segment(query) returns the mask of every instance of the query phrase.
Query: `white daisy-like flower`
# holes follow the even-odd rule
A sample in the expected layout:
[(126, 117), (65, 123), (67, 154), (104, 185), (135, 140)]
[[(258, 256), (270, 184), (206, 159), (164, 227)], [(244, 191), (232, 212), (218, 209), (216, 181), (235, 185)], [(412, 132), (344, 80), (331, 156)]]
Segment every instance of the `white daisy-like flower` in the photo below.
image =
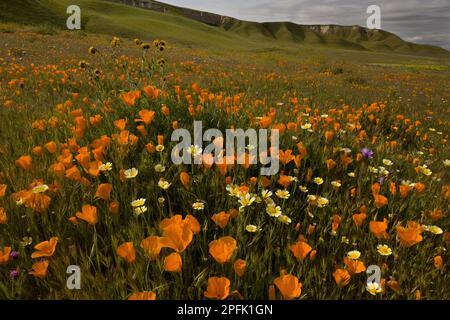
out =
[(277, 197), (281, 198), (282, 199), (288, 199), (290, 196), (290, 194), (288, 190), (282, 190), (278, 189), (275, 193)]
[(147, 211), (147, 207), (145, 206), (141, 206), (139, 207), (133, 208), (133, 210), (136, 215), (140, 215), (146, 212)]
[(202, 152), (202, 148), (196, 145), (191, 145), (187, 150), (189, 154), (193, 155), (194, 156), (199, 156)]
[(156, 164), (154, 167), (155, 171), (159, 173), (160, 173), (164, 172), (166, 168), (165, 167), (164, 165), (160, 164)]
[(450, 160), (447, 159), (443, 161), (444, 167), (449, 168), (450, 166)]
[(384, 165), (388, 166), (392, 166), (393, 164), (393, 162), (391, 160), (387, 159), (383, 159), (382, 161)]
[(377, 251), (380, 255), (384, 256), (388, 256), (392, 254), (392, 249), (387, 245), (383, 245), (379, 244), (381, 245), (377, 245)]
[(368, 168), (371, 173), (376, 173), (374, 174), (378, 173), (378, 169), (372, 166), (369, 166)]
[(44, 184), (40, 184), (42, 185), (38, 185), (33, 188), (32, 191), (35, 194), (42, 193), (46, 192), (49, 188), (48, 185)]
[(281, 216), (282, 212), (281, 208), (279, 206), (273, 205), (269, 205), (266, 207), (266, 211), (269, 216), (278, 218), (277, 217)]
[(158, 183), (158, 186), (164, 190), (167, 190), (171, 185), (172, 184), (167, 181), (163, 179), (160, 179)]
[(291, 223), (292, 221), (288, 216), (284, 215), (280, 215), (278, 218), (279, 221), (287, 225)]
[(366, 289), (370, 294), (375, 296), (377, 293), (381, 293), (382, 291), (382, 289), (378, 283), (374, 282), (368, 282), (366, 286)]
[(342, 184), (338, 181), (332, 181), (331, 184), (333, 187), (337, 188), (341, 187)]
[(431, 226), (429, 226), (429, 230), (428, 231), (436, 235), (442, 234), (443, 232), (443, 231), (440, 227), (433, 225)]
[(203, 202), (199, 201), (198, 201), (194, 203), (193, 202), (192, 208), (195, 210), (203, 210), (205, 206)]
[(352, 250), (347, 253), (347, 257), (353, 260), (357, 260), (361, 256), (361, 252), (360, 252), (357, 250)]
[(315, 177), (313, 180), (314, 183), (318, 185), (319, 185), (323, 184), (324, 180), (320, 177)]
[(245, 228), (247, 232), (254, 233), (261, 230), (261, 228), (255, 225), (247, 225)]
[(307, 189), (307, 187), (300, 185), (299, 188), (301, 192), (306, 193), (310, 190)]
[(240, 197), (239, 200), (240, 205), (241, 203), (241, 208), (244, 208), (249, 206), (253, 204), (253, 203), (256, 199), (257, 198), (253, 195), (249, 193), (246, 193), (246, 194)]
[(131, 206), (135, 208), (135, 207), (139, 207), (144, 205), (146, 201), (146, 199), (145, 198), (141, 198), (139, 199), (134, 200), (131, 202)]
[(99, 170), (103, 172), (111, 171), (112, 170), (113, 164), (110, 162), (106, 162), (108, 163), (102, 164), (99, 166)]
[(155, 148), (155, 149), (157, 152), (161, 152), (166, 148), (162, 145), (157, 145)]
[(270, 198), (273, 194), (270, 190), (263, 190), (261, 193), (261, 197), (264, 199)]
[(306, 130), (311, 128), (313, 126), (309, 123), (305, 123), (307, 124), (301, 125), (301, 129), (302, 129)]
[(128, 169), (124, 171), (125, 178), (127, 179), (131, 179), (135, 178), (138, 174), (138, 169), (134, 168), (130, 168), (132, 169)]
[(322, 207), (321, 208), (326, 206), (329, 202), (330, 201), (326, 198), (324, 197), (320, 197), (317, 199), (318, 207)]
[(349, 172), (347, 175), (350, 177), (356, 177), (356, 176), (355, 172)]
[(230, 196), (237, 197), (239, 197), (241, 193), (241, 192), (238, 185), (230, 184), (226, 186), (226, 190), (228, 191)]

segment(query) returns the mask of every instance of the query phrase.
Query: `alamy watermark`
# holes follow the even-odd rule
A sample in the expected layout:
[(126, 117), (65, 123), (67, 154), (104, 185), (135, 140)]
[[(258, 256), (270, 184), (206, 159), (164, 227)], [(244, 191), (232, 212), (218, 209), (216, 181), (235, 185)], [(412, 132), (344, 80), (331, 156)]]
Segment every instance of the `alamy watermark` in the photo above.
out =
[[(172, 149), (171, 156), (172, 162), (177, 165), (184, 164), (205, 164), (231, 165), (235, 163), (243, 165), (252, 165), (261, 164), (260, 174), (266, 176), (278, 174), (279, 169), (279, 130), (271, 129), (269, 138), (269, 130), (265, 129), (257, 129), (250, 128), (245, 131), (242, 129), (225, 129), (225, 137), (219, 129), (213, 128), (206, 130), (203, 134), (203, 126), (202, 121), (194, 121), (194, 125), (193, 140), (191, 133), (186, 129), (177, 129), (172, 132), (171, 141), (179, 143)], [(211, 142), (204, 149), (203, 142)]]

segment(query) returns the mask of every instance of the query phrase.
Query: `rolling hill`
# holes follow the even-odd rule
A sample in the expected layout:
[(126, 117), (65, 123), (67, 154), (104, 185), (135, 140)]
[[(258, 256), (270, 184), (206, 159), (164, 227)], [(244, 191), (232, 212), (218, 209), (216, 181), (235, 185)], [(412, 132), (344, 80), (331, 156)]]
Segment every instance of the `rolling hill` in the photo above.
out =
[[(263, 44), (271, 46), (308, 46), (338, 48), (350, 50), (370, 51), (433, 56), (450, 56), (449, 51), (438, 47), (407, 42), (392, 33), (381, 30), (371, 30), (358, 26), (318, 25), (300, 25), (290, 22), (268, 22), (262, 23), (246, 21), (195, 10), (177, 7), (154, 1), (142, 0), (80, 0), (76, 2), (82, 10), (82, 28), (87, 32), (114, 35), (123, 37), (162, 38), (185, 45), (214, 47), (218, 49), (235, 48), (241, 46), (259, 47)], [(13, 23), (28, 25), (47, 25), (64, 30), (67, 18), (66, 7), (74, 2), (69, 0), (0, 0), (0, 22)]]

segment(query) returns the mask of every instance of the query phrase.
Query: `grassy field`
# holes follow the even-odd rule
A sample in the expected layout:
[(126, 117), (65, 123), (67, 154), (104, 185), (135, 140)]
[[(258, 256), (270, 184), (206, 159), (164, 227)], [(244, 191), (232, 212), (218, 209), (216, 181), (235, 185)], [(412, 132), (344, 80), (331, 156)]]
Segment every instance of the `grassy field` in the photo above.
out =
[[(13, 6), (2, 12), (0, 59), (0, 269), (0, 299), (328, 299), (449, 299), (449, 156), (449, 59), (311, 46), (280, 41), (243, 41), (242, 36), (194, 22), (151, 12), (107, 4), (82, 0), (78, 3), (89, 8), (84, 32), (62, 32), (57, 26), (34, 24), (24, 26)], [(280, 130), (280, 172), (273, 176), (259, 176), (259, 165), (209, 165), (205, 158), (202, 165), (174, 165), (170, 158), (172, 133), (177, 127), (192, 130), (193, 120), (202, 120), (205, 128), (271, 128)], [(81, 272), (81, 290), (68, 290), (66, 285), (68, 265), (79, 265)], [(380, 287), (367, 287), (366, 269), (373, 264), (381, 268)], [(142, 48), (136, 38), (149, 45), (149, 49)], [(50, 11), (40, 12), (54, 22)], [(112, 44), (111, 34), (122, 37)], [(137, 175), (125, 170), (137, 168)]]

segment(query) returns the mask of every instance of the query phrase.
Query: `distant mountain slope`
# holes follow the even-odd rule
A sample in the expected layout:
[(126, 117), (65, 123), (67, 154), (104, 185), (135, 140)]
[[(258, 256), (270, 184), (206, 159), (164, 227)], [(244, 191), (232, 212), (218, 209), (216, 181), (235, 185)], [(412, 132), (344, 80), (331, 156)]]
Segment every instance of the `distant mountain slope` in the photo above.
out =
[[(77, 0), (77, 4), (82, 8), (82, 26), (87, 32), (108, 34), (126, 37), (134, 37), (151, 38), (158, 37), (189, 45), (213, 46), (217, 48), (235, 47), (243, 44), (243, 39), (248, 46), (275, 45), (282, 46), (286, 45), (293, 46), (298, 45), (328, 47), (355, 50), (365, 50), (406, 54), (450, 56), (450, 52), (439, 47), (409, 43), (391, 33), (381, 30), (371, 30), (358, 26), (318, 25), (300, 25), (290, 22), (268, 22), (262, 23), (243, 21), (233, 18), (165, 4), (160, 2), (148, 0)], [(67, 16), (66, 11), (67, 6), (74, 3), (70, 0), (0, 0), (0, 21), (24, 24), (47, 24), (64, 30)]]

